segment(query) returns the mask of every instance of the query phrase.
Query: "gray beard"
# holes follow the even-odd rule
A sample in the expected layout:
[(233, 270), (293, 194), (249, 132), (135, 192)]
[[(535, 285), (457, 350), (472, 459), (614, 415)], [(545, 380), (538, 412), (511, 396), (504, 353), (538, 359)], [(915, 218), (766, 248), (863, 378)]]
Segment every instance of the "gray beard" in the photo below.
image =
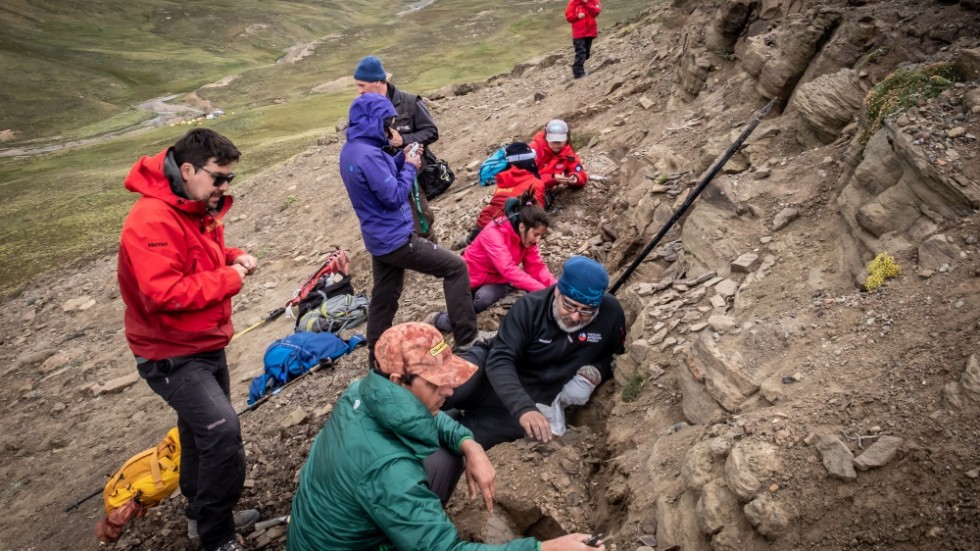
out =
[(553, 299), (552, 308), (553, 318), (555, 319), (556, 323), (561, 330), (569, 334), (577, 332), (584, 328), (596, 318), (598, 314), (598, 309), (593, 316), (586, 321), (576, 325), (572, 326), (567, 325), (562, 321), (559, 310), (558, 301), (557, 297)]

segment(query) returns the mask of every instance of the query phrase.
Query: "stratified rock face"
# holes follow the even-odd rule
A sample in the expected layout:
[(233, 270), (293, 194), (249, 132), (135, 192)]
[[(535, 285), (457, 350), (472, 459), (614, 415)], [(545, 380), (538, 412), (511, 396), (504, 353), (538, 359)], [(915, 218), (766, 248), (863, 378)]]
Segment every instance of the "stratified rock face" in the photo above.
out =
[(976, 145), (943, 112), (963, 110), (969, 89), (951, 88), (925, 105), (885, 120), (882, 128), (868, 139), (861, 162), (850, 176), (837, 200), (838, 210), (850, 231), (843, 236), (847, 248), (853, 248), (855, 253), (843, 259), (853, 275), (863, 277), (865, 263), (872, 255), (882, 251), (897, 253), (912, 249), (914, 242), (924, 243), (919, 252), (920, 268), (925, 265), (934, 270), (957, 259), (959, 253), (934, 234), (944, 222), (970, 215), (980, 204), (980, 182), (961, 160), (961, 153)]
[(821, 142), (830, 143), (838, 137), (842, 129), (853, 120), (860, 111), (864, 97), (867, 91), (856, 71), (849, 69), (844, 69), (835, 73), (820, 76), (813, 80), (802, 84), (789, 105), (800, 112), (803, 120)]
[(794, 20), (788, 25), (783, 25), (770, 32), (752, 37), (748, 39), (748, 46), (743, 56), (743, 65), (749, 74), (757, 78), (756, 92), (764, 98), (788, 98), (821, 46), (841, 21), (841, 15), (837, 10), (817, 8)]

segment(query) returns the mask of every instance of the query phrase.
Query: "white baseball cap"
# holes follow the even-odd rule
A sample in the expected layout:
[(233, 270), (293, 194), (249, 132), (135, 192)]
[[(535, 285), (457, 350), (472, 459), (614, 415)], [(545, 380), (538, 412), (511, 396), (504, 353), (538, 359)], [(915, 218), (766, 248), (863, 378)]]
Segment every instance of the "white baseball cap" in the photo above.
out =
[(563, 120), (557, 119), (553, 119), (547, 123), (545, 128), (546, 136), (546, 141), (551, 142), (562, 142), (567, 141), (568, 129), (568, 125)]

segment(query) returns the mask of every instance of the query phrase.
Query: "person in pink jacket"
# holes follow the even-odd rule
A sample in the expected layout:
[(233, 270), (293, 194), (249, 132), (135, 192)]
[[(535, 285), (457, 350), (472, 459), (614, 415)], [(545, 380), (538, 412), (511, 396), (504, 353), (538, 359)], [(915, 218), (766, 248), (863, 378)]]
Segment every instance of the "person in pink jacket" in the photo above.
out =
[[(500, 300), (514, 288), (530, 292), (536, 291), (552, 285), (557, 281), (546, 264), (541, 259), (537, 245), (549, 227), (549, 221), (544, 209), (540, 206), (533, 190), (529, 188), (518, 198), (510, 198), (504, 207), (505, 216), (498, 217), (486, 225), (463, 253), (463, 258), (467, 265), (474, 299), (474, 310), (479, 313)], [(426, 320), (444, 332), (453, 331), (447, 313), (431, 314)]]
[(565, 12), (566, 19), (572, 26), (573, 45), (575, 53), (575, 59), (572, 67), (573, 77), (577, 79), (585, 76), (584, 63), (591, 55), (591, 46), (594, 39), (597, 35), (597, 27), (596, 18), (601, 12), (600, 0), (569, 0)]

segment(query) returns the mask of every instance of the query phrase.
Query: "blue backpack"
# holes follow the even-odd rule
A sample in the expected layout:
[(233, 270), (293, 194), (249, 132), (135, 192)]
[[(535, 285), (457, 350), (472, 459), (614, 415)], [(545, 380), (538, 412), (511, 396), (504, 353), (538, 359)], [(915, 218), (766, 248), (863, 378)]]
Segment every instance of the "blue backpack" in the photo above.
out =
[(502, 147), (497, 150), (487, 159), (481, 164), (480, 171), (480, 186), (487, 186), (495, 184), (495, 176), (505, 169), (507, 165), (506, 154), (506, 148)]
[(264, 356), (264, 373), (252, 381), (249, 388), (249, 397), (247, 403), (249, 407), (268, 394), (275, 394), (290, 381), (304, 374), (321, 363), (334, 360), (351, 352), (365, 340), (361, 335), (353, 335), (349, 341), (345, 341), (333, 333), (298, 332), (273, 342), (267, 349)]

